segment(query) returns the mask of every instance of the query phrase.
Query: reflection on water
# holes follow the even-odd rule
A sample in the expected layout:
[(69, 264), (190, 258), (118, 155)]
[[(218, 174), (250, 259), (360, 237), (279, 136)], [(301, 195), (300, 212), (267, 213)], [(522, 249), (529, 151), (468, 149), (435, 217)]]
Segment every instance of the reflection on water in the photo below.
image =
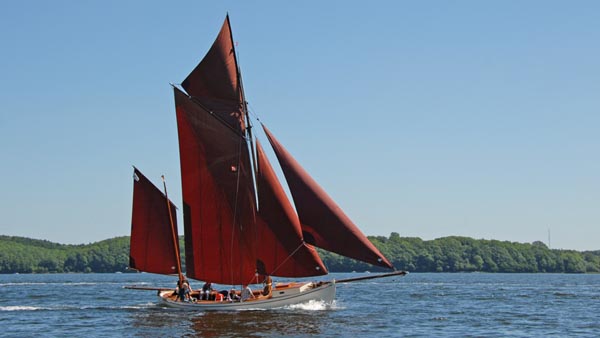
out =
[(229, 336), (233, 337), (246, 336), (263, 336), (267, 335), (284, 336), (298, 336), (317, 335), (322, 333), (321, 328), (327, 321), (327, 317), (326, 313), (317, 315), (313, 313), (295, 313), (290, 311), (280, 310), (266, 310), (264, 311), (211, 312), (210, 312), (191, 318), (192, 326), (195, 333), (200, 336), (215, 337), (220, 337)]
[(335, 304), (331, 306), (318, 302), (313, 302), (282, 309), (266, 310), (220, 311), (193, 312), (183, 309), (166, 308), (158, 305), (152, 306), (144, 311), (131, 311), (130, 316), (133, 326), (140, 330), (145, 331), (145, 335), (156, 336), (162, 335), (175, 336), (187, 335), (209, 337), (270, 336), (297, 336), (322, 335), (326, 324), (331, 319), (329, 315), (336, 310)]

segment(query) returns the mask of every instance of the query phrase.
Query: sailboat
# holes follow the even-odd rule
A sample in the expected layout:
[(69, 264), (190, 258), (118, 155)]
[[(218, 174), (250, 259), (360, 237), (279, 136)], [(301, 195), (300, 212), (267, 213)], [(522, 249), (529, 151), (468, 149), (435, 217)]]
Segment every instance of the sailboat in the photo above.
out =
[[(315, 248), (319, 248), (388, 269), (394, 269), (391, 263), (366, 237), (342, 210), (311, 177), (266, 127), (261, 125), (280, 165), (293, 200), (292, 204), (257, 138), (253, 135), (252, 122), (249, 116), (228, 15), (215, 41), (206, 55), (181, 84), (181, 88), (173, 85), (178, 133), (182, 185), (185, 250), (185, 277), (235, 288), (222, 293), (212, 291), (205, 297), (193, 290), (189, 302), (171, 289), (135, 287), (130, 288), (157, 290), (160, 302), (173, 307), (214, 310), (273, 308), (315, 300), (331, 303), (335, 299), (336, 281), (271, 283), (271, 277), (301, 278), (327, 275), (328, 271)], [(134, 189), (130, 265), (131, 269), (160, 274), (178, 274), (180, 284), (185, 280), (181, 267), (175, 207), (169, 199), (164, 184), (164, 193), (150, 182), (138, 169), (134, 168)], [(244, 301), (233, 300), (241, 292), (235, 286), (264, 283), (264, 289), (254, 291), (251, 297)], [(389, 273), (365, 278), (406, 274), (395, 270)]]

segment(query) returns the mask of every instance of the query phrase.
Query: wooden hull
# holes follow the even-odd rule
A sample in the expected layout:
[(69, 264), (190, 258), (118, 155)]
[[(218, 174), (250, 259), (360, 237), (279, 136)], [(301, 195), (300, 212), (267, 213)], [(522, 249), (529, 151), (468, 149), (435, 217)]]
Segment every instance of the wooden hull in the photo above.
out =
[(236, 310), (265, 309), (279, 308), (291, 305), (305, 303), (311, 301), (323, 301), (328, 304), (332, 303), (335, 298), (336, 287), (335, 281), (322, 283), (292, 283), (276, 286), (272, 291), (270, 296), (263, 296), (256, 299), (251, 299), (244, 302), (218, 301), (208, 301), (186, 302), (178, 301), (172, 295), (173, 291), (158, 291), (158, 297), (162, 304), (172, 307), (199, 310), (215, 310), (219, 311)]

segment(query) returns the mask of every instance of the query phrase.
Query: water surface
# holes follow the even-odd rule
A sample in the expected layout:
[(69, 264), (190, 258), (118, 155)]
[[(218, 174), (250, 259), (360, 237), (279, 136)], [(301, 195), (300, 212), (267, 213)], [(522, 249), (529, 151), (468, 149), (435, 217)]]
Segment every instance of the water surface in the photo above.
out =
[[(154, 292), (122, 289), (124, 285), (138, 285), (171, 287), (175, 286), (175, 278), (150, 274), (78, 274), (0, 275), (0, 335), (10, 337), (45, 336), (87, 336), (94, 337), (117, 336), (157, 337), (202, 336), (229, 337), (249, 336), (272, 337), (288, 336), (409, 337), (456, 336), (493, 337), (570, 336), (600, 337), (600, 275), (534, 274), (441, 274), (413, 273), (407, 276), (338, 285), (337, 301), (331, 305), (316, 302), (274, 310), (223, 312), (200, 312), (166, 308), (159, 306)], [(361, 274), (331, 274), (336, 279), (353, 277)], [(192, 283), (192, 287), (201, 287), (199, 283)]]

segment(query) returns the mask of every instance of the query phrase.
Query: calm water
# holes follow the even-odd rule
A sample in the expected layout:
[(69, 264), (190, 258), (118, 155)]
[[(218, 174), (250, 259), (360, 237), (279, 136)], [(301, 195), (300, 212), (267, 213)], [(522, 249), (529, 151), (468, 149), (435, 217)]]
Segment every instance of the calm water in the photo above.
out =
[[(316, 303), (268, 311), (214, 312), (193, 312), (164, 308), (156, 305), (155, 292), (127, 290), (121, 286), (134, 284), (171, 287), (176, 283), (174, 278), (149, 274), (65, 274), (43, 275), (0, 275), (0, 336), (17, 337), (40, 336), (89, 336), (93, 337), (112, 336), (168, 337), (191, 336), (314, 336), (383, 337), (479, 336), (516, 337), (547, 336), (600, 336), (600, 275), (524, 274), (420, 274), (414, 273), (405, 277), (390, 279), (340, 284), (336, 303), (332, 306)], [(337, 279), (350, 277), (358, 274), (332, 274)]]

